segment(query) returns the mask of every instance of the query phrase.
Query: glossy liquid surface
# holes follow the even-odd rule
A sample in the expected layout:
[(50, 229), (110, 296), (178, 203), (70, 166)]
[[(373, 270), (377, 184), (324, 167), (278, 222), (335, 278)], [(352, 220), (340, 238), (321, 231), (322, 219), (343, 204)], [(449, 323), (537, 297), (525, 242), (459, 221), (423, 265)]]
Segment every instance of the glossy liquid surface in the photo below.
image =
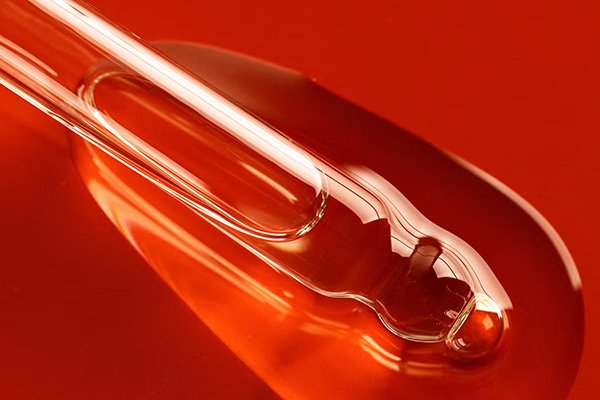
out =
[[(449, 359), (445, 345), (408, 343), (387, 332), (367, 308), (348, 300), (322, 297), (274, 270), (245, 250), (231, 253), (231, 239), (199, 220), (197, 216), (112, 160), (82, 144), (75, 145), (78, 165), (94, 197), (137, 249), (212, 330), (262, 379), (284, 397), (392, 398), (402, 396), (429, 398), (443, 394), (448, 398), (507, 398), (526, 398), (533, 395), (560, 396), (567, 392), (579, 355), (581, 314), (579, 297), (556, 250), (538, 226), (513, 203), (452, 160), (400, 130), (328, 94), (297, 75), (226, 54), (196, 48), (195, 53), (205, 55), (203, 75), (215, 79), (220, 88), (299, 141), (341, 163), (365, 164), (396, 185), (422, 210), (462, 232), (492, 266), (516, 305), (510, 335), (501, 352), (481, 362), (464, 364)], [(498, 328), (492, 315), (477, 312), (467, 324), (460, 339), (473, 355), (498, 339)], [(542, 328), (556, 312), (570, 321), (548, 336)], [(388, 228), (374, 226), (354, 247), (373, 242)], [(528, 377), (507, 388), (500, 384), (508, 372)], [(561, 370), (547, 365), (548, 348), (556, 348), (551, 357), (562, 362)], [(553, 388), (541, 386), (537, 378), (554, 374)], [(175, 48), (175, 55), (191, 57), (191, 48)], [(219, 71), (222, 65), (234, 66), (235, 77)], [(372, 275), (349, 276), (349, 281), (362, 283)], [(544, 356), (526, 343), (543, 343)], [(542, 275), (540, 280), (527, 279), (527, 272)], [(305, 131), (306, 121), (320, 121)], [(294, 88), (294, 96), (277, 87)], [(481, 205), (481, 195), (494, 201)], [(531, 268), (524, 272), (523, 262)], [(540, 284), (530, 288), (532, 281)]]

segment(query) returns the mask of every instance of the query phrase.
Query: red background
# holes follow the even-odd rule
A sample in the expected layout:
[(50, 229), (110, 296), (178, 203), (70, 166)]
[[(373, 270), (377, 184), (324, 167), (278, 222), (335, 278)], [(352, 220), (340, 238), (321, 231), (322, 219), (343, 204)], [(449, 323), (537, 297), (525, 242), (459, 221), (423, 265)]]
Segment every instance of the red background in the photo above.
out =
[[(596, 264), (596, 225), (599, 219), (600, 131), (600, 57), (598, 50), (600, 35), (600, 7), (596, 1), (527, 1), (523, 2), (487, 1), (424, 2), (420, 1), (306, 1), (294, 3), (281, 1), (188, 1), (96, 0), (91, 2), (108, 16), (147, 39), (172, 39), (200, 42), (235, 50), (296, 69), (316, 78), (324, 86), (378, 114), (459, 155), (505, 182), (541, 211), (562, 236), (573, 255), (582, 276), (586, 313), (586, 340), (581, 369), (572, 394), (573, 399), (594, 398), (599, 389), (600, 330), (600, 272)], [(150, 305), (132, 298), (117, 311), (109, 308), (94, 320), (128, 319), (123, 307), (137, 313), (137, 325), (125, 324), (120, 330), (108, 329), (104, 334), (117, 346), (129, 349), (129, 356), (113, 360), (117, 369), (137, 368), (128, 388), (130, 395), (143, 385), (155, 387), (139, 398), (160, 398), (161, 383), (150, 382), (157, 374), (150, 366), (157, 360), (182, 360), (162, 373), (168, 383), (174, 374), (186, 374), (186, 365), (207, 363), (201, 351), (189, 350), (201, 334), (193, 315), (147, 270), (140, 269), (120, 282), (123, 289), (134, 282), (156, 298)], [(37, 369), (35, 365), (11, 372), (11, 379), (31, 386)], [(26, 129), (51, 127), (38, 112), (22, 111), (27, 117)], [(134, 350), (140, 331), (160, 349), (151, 354)], [(74, 384), (88, 389), (95, 387), (94, 376), (78, 377)], [(215, 366), (214, 375), (230, 368), (242, 368), (234, 359)], [(21, 103), (4, 91), (0, 92), (0, 104), (14, 106)], [(119, 256), (141, 265), (124, 243)], [(98, 344), (87, 350), (99, 356), (114, 349)], [(190, 387), (196, 378), (189, 369), (188, 376), (176, 378)], [(86, 318), (74, 316), (70, 329), (80, 329)], [(171, 326), (161, 326), (160, 315), (168, 315)], [(143, 354), (146, 359), (141, 365), (130, 360)], [(24, 123), (19, 115), (13, 117), (13, 126)], [(246, 385), (257, 386), (249, 375)], [(81, 361), (83, 370), (94, 372)]]

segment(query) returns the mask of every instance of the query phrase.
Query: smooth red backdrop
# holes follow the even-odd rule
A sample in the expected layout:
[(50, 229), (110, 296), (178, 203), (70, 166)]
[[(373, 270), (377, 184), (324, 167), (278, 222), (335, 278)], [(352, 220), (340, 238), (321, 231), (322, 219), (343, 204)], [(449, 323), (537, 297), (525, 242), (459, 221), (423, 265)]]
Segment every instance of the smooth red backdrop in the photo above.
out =
[[(333, 91), (459, 155), (497, 177), (526, 198), (546, 216), (566, 242), (580, 268), (586, 309), (586, 342), (581, 368), (571, 399), (592, 399), (599, 392), (600, 322), (600, 272), (596, 261), (600, 195), (600, 52), (600, 3), (593, 1), (471, 1), (433, 2), (397, 0), (288, 2), (279, 0), (231, 1), (173, 0), (169, 1), (115, 0), (96, 0), (91, 2), (113, 20), (125, 25), (144, 38), (195, 41), (239, 51), (305, 72)], [(144, 291), (154, 290), (159, 298), (156, 307), (164, 307), (181, 324), (162, 328), (170, 339), (156, 337), (157, 344), (168, 348), (154, 357), (173, 359), (191, 347), (196, 337), (189, 331), (194, 317), (153, 278), (140, 277)], [(120, 346), (135, 346), (135, 335), (122, 333)], [(13, 107), (21, 102), (2, 91), (0, 102)], [(220, 368), (242, 368), (231, 359)], [(32, 111), (26, 113), (31, 127), (31, 118), (44, 118)], [(160, 398), (159, 393), (149, 392), (148, 398)], [(170, 371), (181, 374), (185, 365)], [(147, 365), (156, 360), (148, 354)], [(110, 309), (102, 318), (111, 319)], [(141, 372), (138, 385), (145, 383)]]

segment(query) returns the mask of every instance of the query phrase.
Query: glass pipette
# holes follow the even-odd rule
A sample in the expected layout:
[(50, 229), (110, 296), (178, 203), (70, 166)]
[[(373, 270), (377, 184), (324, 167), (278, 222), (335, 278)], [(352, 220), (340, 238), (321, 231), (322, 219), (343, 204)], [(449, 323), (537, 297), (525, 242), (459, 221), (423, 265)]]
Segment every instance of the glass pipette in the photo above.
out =
[[(505, 318), (503, 311), (511, 307), (509, 298), (483, 259), (464, 242), (427, 220), (394, 188), (373, 172), (359, 168), (341, 168), (287, 139), (283, 134), (222, 96), (199, 78), (167, 59), (149, 45), (103, 18), (82, 2), (66, 0), (1, 0), (0, 5), (0, 79), (3, 84), (79, 135), (151, 181), (227, 233), (243, 246), (275, 268), (315, 291), (327, 296), (354, 299), (372, 308), (390, 331), (404, 339), (423, 342), (446, 341), (451, 349), (460, 350), (460, 343), (452, 339), (475, 308), (492, 312), (500, 322)], [(161, 148), (154, 146), (139, 132), (131, 132), (95, 106), (94, 89), (110, 76), (90, 71), (103, 63), (151, 85), (211, 125), (210, 144), (222, 149), (214, 155), (219, 162), (239, 172), (222, 179), (225, 169), (215, 169), (216, 175), (204, 174)], [(315, 254), (293, 252), (277, 243), (290, 244), (314, 232), (335, 232), (321, 227), (328, 210), (340, 210), (359, 219), (365, 225), (379, 220), (389, 225), (388, 246), (372, 270), (357, 262), (346, 270), (328, 269)], [(447, 288), (451, 301), (436, 305), (423, 277), (430, 274), (437, 279), (448, 278), (464, 284)], [(332, 254), (353, 253), (341, 242), (330, 245)], [(253, 183), (246, 192), (232, 190), (236, 182), (248, 179)], [(355, 271), (362, 278), (349, 284), (345, 276)], [(81, 86), (82, 78), (93, 74), (91, 85)]]

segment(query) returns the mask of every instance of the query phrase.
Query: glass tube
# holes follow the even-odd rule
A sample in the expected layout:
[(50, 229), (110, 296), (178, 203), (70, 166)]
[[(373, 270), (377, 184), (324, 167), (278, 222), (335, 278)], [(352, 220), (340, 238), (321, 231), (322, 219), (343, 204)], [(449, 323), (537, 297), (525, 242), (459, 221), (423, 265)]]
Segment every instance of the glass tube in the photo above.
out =
[[(82, 137), (143, 176), (180, 201), (274, 268), (322, 295), (359, 301), (374, 310), (386, 328), (401, 338), (421, 342), (446, 342), (452, 350), (461, 350), (454, 337), (473, 310), (480, 309), (493, 313), (502, 326), (510, 300), (484, 260), (463, 241), (429, 221), (395, 188), (374, 172), (357, 166), (341, 168), (289, 140), (285, 135), (244, 110), (136, 37), (106, 20), (82, 2), (67, 0), (0, 0), (0, 82)], [(211, 155), (211, 168), (196, 169), (177, 154), (157, 145), (139, 132), (131, 132), (97, 104), (95, 94), (116, 76), (126, 77), (151, 90), (159, 91), (179, 113), (190, 115), (207, 128), (198, 133)], [(358, 255), (366, 249), (352, 246), (374, 223), (384, 227), (381, 242), (373, 245), (368, 260)], [(308, 236), (315, 243), (327, 243), (328, 256), (324, 258), (323, 246), (297, 245)], [(436, 299), (441, 288), (446, 294), (444, 301)], [(168, 143), (168, 131), (161, 142)]]

